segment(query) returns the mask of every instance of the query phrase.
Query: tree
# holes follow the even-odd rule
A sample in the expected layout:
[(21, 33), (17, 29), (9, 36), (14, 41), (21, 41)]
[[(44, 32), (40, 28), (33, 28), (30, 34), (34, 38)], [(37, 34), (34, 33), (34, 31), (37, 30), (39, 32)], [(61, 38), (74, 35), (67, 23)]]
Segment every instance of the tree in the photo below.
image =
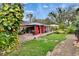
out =
[(31, 14), (27, 14), (27, 18), (28, 16), (31, 24), (32, 20), (33, 14), (29, 13)]
[(75, 11), (74, 9), (69, 7), (68, 9), (60, 8), (61, 7), (57, 8), (55, 12), (51, 12), (48, 14), (49, 18), (50, 16), (53, 22), (58, 24), (63, 23), (66, 25), (70, 25), (70, 23), (72, 23), (75, 19), (75, 14), (76, 16)]
[(74, 24), (77, 30), (79, 30), (79, 8), (76, 9), (76, 13), (75, 18), (76, 16), (76, 22), (75, 20)]
[(33, 17), (32, 20), (32, 22), (36, 22), (36, 17)]
[(52, 24), (52, 23), (48, 17), (47, 18), (42, 20), (42, 23), (49, 25)]
[(57, 22), (57, 15), (53, 12), (51, 12), (48, 14), (50, 22), (56, 24)]
[(7, 3), (3, 3), (0, 9), (0, 50), (1, 50), (0, 54), (1, 54), (5, 55), (3, 54), (7, 53), (16, 48), (18, 43), (19, 43), (18, 40), (18, 32), (20, 25), (21, 22), (23, 17), (23, 10), (22, 5), (17, 3), (18, 4), (14, 3), (13, 4)]

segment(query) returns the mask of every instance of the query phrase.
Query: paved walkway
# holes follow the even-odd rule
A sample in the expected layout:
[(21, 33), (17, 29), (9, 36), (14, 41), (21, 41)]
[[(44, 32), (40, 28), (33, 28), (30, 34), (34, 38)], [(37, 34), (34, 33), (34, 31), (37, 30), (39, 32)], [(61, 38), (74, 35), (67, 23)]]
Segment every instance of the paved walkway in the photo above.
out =
[(28, 34), (19, 35), (20, 42), (23, 42), (35, 39), (36, 38), (37, 38), (48, 35), (49, 34), (54, 33), (52, 32), (47, 32), (49, 33), (44, 33), (36, 35)]
[(35, 37), (31, 34), (22, 34), (24, 35), (19, 35), (20, 42), (29, 41), (27, 40), (31, 40)]
[(69, 35), (65, 38), (67, 39), (61, 42), (56, 46), (52, 52), (48, 52), (47, 55), (50, 56), (79, 56), (79, 48), (73, 46), (74, 39), (75, 41), (77, 39), (74, 34), (73, 35)]

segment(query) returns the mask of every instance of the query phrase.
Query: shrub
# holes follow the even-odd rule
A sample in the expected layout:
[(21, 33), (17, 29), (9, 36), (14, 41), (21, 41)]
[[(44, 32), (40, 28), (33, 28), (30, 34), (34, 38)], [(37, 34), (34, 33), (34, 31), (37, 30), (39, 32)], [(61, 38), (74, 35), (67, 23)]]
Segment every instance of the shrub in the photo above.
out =
[(3, 55), (7, 53), (8, 52), (9, 52), (15, 48), (16, 48), (18, 43), (19, 43), (18, 36), (18, 30), (23, 17), (23, 10), (21, 4), (15, 4), (3, 3), (1, 7), (0, 14), (0, 52), (1, 50), (0, 54)]
[(65, 28), (65, 27), (64, 23), (60, 23), (59, 25), (59, 29), (60, 29), (64, 30)]
[(6, 53), (10, 52), (10, 51), (15, 49), (19, 42), (17, 41), (18, 37), (17, 39), (16, 35), (10, 34), (5, 33), (7, 32), (4, 32), (0, 33), (0, 50), (1, 50), (0, 54), (3, 55)]
[(71, 34), (75, 32), (75, 28), (73, 26), (69, 26), (66, 31), (66, 33)]
[(66, 32), (64, 30), (60, 29), (57, 30), (53, 33), (60, 34), (64, 34)]

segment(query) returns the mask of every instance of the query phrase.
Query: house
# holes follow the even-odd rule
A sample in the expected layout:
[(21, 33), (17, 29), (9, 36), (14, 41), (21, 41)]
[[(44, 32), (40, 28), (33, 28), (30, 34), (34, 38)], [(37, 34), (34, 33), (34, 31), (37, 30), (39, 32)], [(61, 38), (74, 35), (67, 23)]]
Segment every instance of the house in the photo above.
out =
[(20, 25), (20, 32), (23, 32), (23, 34), (26, 33), (30, 33), (34, 35), (35, 35), (47, 32), (49, 31), (49, 29), (47, 25), (39, 23), (32, 23), (22, 22)]

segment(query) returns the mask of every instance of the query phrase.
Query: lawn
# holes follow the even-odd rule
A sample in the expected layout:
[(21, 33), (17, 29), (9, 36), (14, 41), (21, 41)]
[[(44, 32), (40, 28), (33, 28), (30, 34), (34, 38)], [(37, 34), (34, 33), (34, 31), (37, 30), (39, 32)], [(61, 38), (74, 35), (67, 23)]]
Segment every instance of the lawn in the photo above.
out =
[(18, 56), (45, 56), (46, 55), (48, 51), (52, 51), (57, 44), (61, 41), (65, 39), (66, 34), (52, 34), (45, 36), (41, 38), (32, 40), (31, 41), (27, 41), (23, 43), (22, 42), (21, 48), (18, 49), (20, 50), (16, 50), (16, 51), (9, 54), (9, 55)]

